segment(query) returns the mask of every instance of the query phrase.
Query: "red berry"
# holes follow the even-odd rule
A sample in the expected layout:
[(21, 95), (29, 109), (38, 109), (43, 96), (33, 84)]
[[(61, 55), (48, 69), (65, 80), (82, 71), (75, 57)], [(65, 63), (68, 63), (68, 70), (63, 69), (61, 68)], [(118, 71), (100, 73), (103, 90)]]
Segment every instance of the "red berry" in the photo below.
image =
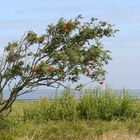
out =
[(48, 67), (47, 70), (51, 72), (52, 72), (56, 69), (53, 67)]
[(108, 23), (105, 22), (101, 22), (101, 26), (104, 26)]
[(63, 26), (64, 29), (68, 29), (68, 27), (65, 23)]
[(63, 70), (59, 70), (59, 74), (64, 74), (64, 71)]
[(85, 72), (85, 75), (89, 77), (92, 75), (88, 72)]
[(71, 23), (70, 21), (71, 26), (75, 26), (75, 23), (71, 21)]
[(70, 32), (70, 30), (66, 24), (64, 24), (63, 27), (67, 32)]
[(67, 32), (70, 32), (70, 29), (66, 29)]

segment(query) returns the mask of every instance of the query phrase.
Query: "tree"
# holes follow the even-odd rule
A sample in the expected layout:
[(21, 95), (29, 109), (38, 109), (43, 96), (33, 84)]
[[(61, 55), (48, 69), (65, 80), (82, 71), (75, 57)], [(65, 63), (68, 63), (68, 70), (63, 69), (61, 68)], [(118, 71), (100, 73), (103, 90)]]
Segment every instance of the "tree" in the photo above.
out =
[[(32, 90), (37, 87), (42, 86), (53, 87), (60, 86), (65, 86), (63, 83), (66, 81), (77, 82), (80, 78), (79, 74), (84, 74), (93, 80), (101, 83), (105, 76), (106, 71), (102, 68), (111, 59), (110, 54), (108, 50), (104, 50), (101, 41), (100, 41), (104, 36), (109, 37), (113, 36), (116, 31), (117, 30), (113, 30), (112, 26), (106, 22), (101, 22), (94, 18), (92, 18), (90, 22), (85, 22), (84, 24), (81, 20), (83, 17), (79, 16), (72, 20), (66, 20), (62, 18), (55, 24), (49, 25), (46, 30), (46, 33), (40, 36), (32, 31), (25, 33), (23, 37), (19, 41), (11, 42), (5, 47), (3, 56), (1, 57), (0, 66), (0, 114), (3, 114), (6, 110), (10, 110), (14, 101), (15, 101), (17, 97)], [(8, 99), (3, 100), (4, 89), (8, 87), (10, 91), (10, 95)]]

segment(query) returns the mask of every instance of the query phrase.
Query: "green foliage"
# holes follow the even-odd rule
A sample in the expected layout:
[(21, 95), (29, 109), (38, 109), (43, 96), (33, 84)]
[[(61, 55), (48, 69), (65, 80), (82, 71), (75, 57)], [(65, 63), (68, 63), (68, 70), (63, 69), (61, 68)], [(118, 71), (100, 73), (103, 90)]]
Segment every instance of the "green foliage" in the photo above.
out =
[[(85, 23), (81, 22), (81, 16), (77, 16), (74, 20), (66, 20), (62, 18), (55, 24), (49, 25), (47, 29), (45, 34), (38, 36), (36, 32), (30, 31), (25, 34), (20, 41), (13, 42), (9, 42), (5, 49), (5, 61), (9, 63), (5, 68), (9, 68), (5, 72), (3, 78), (10, 79), (18, 77), (22, 77), (22, 74), (29, 76), (29, 72), (31, 75), (31, 70), (32, 70), (34, 78), (32, 79), (46, 77), (50, 79), (56, 78), (58, 77), (60, 82), (64, 80), (67, 74), (69, 80), (74, 82), (78, 80), (78, 74), (87, 72), (88, 70), (91, 74), (90, 78), (94, 79), (97, 81), (103, 79), (106, 72), (103, 70), (103, 66), (108, 63), (111, 58), (108, 50), (104, 50), (100, 39), (104, 37), (104, 36), (108, 37), (113, 36), (116, 31), (112, 27), (111, 25), (106, 22), (101, 22), (96, 19), (92, 18), (91, 21)], [(58, 71), (50, 74), (46, 72), (47, 67), (53, 67)], [(57, 76), (59, 70), (63, 70), (65, 74), (61, 78)], [(88, 62), (93, 61), (96, 65), (89, 65)], [(11, 71), (17, 72), (13, 75)], [(42, 66), (42, 61), (44, 63)]]
[[(61, 85), (65, 87), (64, 83), (67, 81), (70, 82), (77, 82), (80, 78), (80, 74), (83, 74), (92, 80), (97, 82), (102, 83), (105, 78), (105, 74), (104, 65), (108, 64), (108, 61), (111, 60), (110, 53), (108, 50), (104, 50), (101, 40), (104, 37), (113, 37), (116, 32), (111, 25), (106, 22), (99, 21), (94, 18), (87, 22), (83, 22), (82, 18), (83, 17), (79, 16), (74, 19), (66, 20), (62, 18), (54, 24), (48, 25), (45, 34), (39, 35), (33, 31), (29, 31), (18, 41), (9, 42), (4, 50), (4, 54), (0, 62), (0, 92), (2, 98), (4, 89), (8, 86), (10, 90), (10, 94), (9, 99), (0, 106), (0, 114), (4, 113), (5, 110), (10, 108), (15, 100), (17, 96), (36, 88), (36, 87), (43, 86), (57, 87)], [(82, 87), (78, 87), (79, 90)]]
[(84, 119), (95, 119), (99, 118), (105, 120), (119, 119), (123, 118), (124, 120), (125, 116), (127, 118), (131, 118), (136, 117), (137, 112), (135, 109), (135, 102), (126, 92), (128, 91), (124, 91), (123, 95), (121, 96), (123, 97), (119, 96), (118, 97), (118, 93), (113, 93), (111, 90), (107, 89), (104, 91), (102, 91), (98, 89), (97, 89), (93, 91), (92, 90), (87, 92), (80, 100), (79, 107), (80, 112), (80, 116)]
[(128, 95), (130, 94), (126, 91), (122, 92), (120, 97), (120, 93), (113, 92), (109, 89), (103, 90), (98, 89), (90, 90), (86, 90), (84, 94), (77, 100), (73, 92), (68, 89), (60, 96), (56, 96), (55, 100), (49, 100), (45, 98), (38, 101), (28, 102), (15, 102), (12, 113), (6, 118), (0, 119), (0, 140), (19, 140), (23, 139), (42, 140), (47, 139), (54, 140), (52, 139), (71, 140), (78, 140), (85, 139), (89, 140), (94, 138), (97, 139), (103, 138), (110, 139), (114, 138), (125, 139), (139, 139), (138, 135), (140, 134), (140, 102), (135, 100)]
[[(82, 96), (80, 98), (77, 108), (79, 115), (80, 118), (83, 119), (87, 120), (94, 119), (98, 118), (99, 117), (98, 112), (98, 94), (96, 90), (92, 90), (94, 91), (86, 91), (86, 93)], [(93, 95), (94, 93), (94, 97)]]
[(22, 110), (24, 110), (24, 114), (23, 116), (25, 121), (42, 122), (46, 122), (50, 120), (56, 121), (57, 120), (61, 120), (72, 121), (81, 119), (84, 120), (89, 120), (100, 119), (105, 120), (122, 119), (135, 118), (140, 115), (139, 114), (140, 108), (140, 104), (133, 100), (127, 93), (127, 91), (124, 91), (123, 95), (119, 97), (118, 93), (115, 93), (108, 89), (107, 89), (103, 91), (97, 88), (98, 89), (92, 90), (88, 90), (77, 100), (75, 96), (70, 91), (66, 91), (60, 96), (58, 96), (52, 101), (45, 99), (41, 100), (37, 102), (33, 102), (33, 105), (29, 107), (26, 107)]
[(51, 121), (44, 124), (37, 124), (29, 122), (28, 123), (24, 123), (19, 127), (18, 128), (4, 129), (0, 131), (0, 139), (3, 140), (52, 140), (79, 140), (84, 139), (82, 140), (100, 139), (104, 138), (109, 139), (113, 139), (117, 140), (119, 139), (126, 140), (124, 139), (130, 140), (135, 139), (139, 139), (140, 129), (140, 120), (136, 120), (116, 121), (107, 121), (99, 120), (96, 120), (92, 121), (83, 121), (69, 122), (61, 121), (55, 122)]
[(30, 108), (26, 107), (25, 107), (23, 111), (24, 111), (24, 120), (26, 120), (38, 122), (45, 122), (51, 120), (76, 120), (78, 116), (77, 115), (76, 106), (77, 102), (73, 95), (67, 94), (69, 93), (65, 93), (61, 96), (59, 96), (53, 101), (49, 101), (48, 99), (44, 99), (38, 102), (33, 103)]
[(16, 123), (9, 119), (4, 117), (0, 116), (0, 131), (3, 129), (9, 129), (14, 126), (16, 125)]

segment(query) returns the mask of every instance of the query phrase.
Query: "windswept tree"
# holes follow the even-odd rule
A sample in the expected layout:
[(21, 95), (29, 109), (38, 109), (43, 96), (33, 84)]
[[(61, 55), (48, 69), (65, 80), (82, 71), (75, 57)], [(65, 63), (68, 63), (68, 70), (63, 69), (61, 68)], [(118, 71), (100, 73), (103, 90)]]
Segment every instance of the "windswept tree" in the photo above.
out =
[[(6, 111), (10, 111), (13, 103), (17, 97), (34, 89), (40, 86), (54, 87), (63, 86), (66, 81), (75, 82), (79, 80), (81, 74), (88, 76), (92, 81), (96, 81), (102, 84), (105, 77), (106, 72), (103, 68), (104, 65), (109, 63), (107, 62), (111, 59), (109, 50), (104, 50), (102, 44), (100, 40), (104, 37), (112, 37), (117, 30), (113, 30), (112, 26), (106, 22), (99, 21), (93, 17), (89, 22), (81, 22), (81, 16), (77, 16), (74, 20), (66, 20), (62, 18), (55, 24), (52, 24), (47, 27), (46, 31), (43, 35), (39, 36), (35, 32), (31, 31), (25, 33), (23, 37), (19, 41), (11, 42), (4, 48), (4, 52), (1, 57), (0, 64), (0, 114), (2, 114)], [(9, 88), (10, 94), (9, 98), (5, 100), (3, 98), (5, 88)]]

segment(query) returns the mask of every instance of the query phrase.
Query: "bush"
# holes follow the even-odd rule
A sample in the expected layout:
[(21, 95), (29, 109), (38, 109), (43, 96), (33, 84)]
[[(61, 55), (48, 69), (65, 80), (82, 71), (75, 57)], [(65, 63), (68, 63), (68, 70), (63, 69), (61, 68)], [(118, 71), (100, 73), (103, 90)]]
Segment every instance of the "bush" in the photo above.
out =
[(43, 99), (36, 102), (33, 102), (31, 107), (26, 107), (23, 109), (24, 115), (23, 117), (24, 119), (25, 120), (39, 122), (53, 120), (73, 120), (77, 119), (77, 111), (76, 109), (77, 105), (77, 101), (75, 97), (68, 91), (66, 91), (60, 96), (56, 96), (55, 100), (51, 100), (51, 101), (46, 98)]
[(91, 119), (95, 119), (99, 117), (98, 106), (99, 104), (98, 99), (99, 101), (98, 97), (99, 98), (98, 88), (97, 90), (93, 90), (89, 91), (91, 90), (85, 92), (81, 97), (79, 100), (77, 108), (79, 114), (79, 118), (88, 120)]
[(90, 90), (86, 90), (84, 94), (78, 99), (77, 99), (71, 91), (66, 91), (60, 96), (56, 96), (54, 100), (43, 99), (32, 103), (33, 105), (29, 107), (24, 108), (23, 110), (24, 114), (23, 116), (25, 121), (42, 122), (46, 122), (50, 120), (54, 121), (58, 120), (62, 120), (71, 121), (80, 119), (87, 120), (100, 119), (105, 120), (122, 119), (133, 118), (138, 116), (139, 114), (140, 107), (139, 103), (135, 101), (132, 97), (130, 97), (127, 91), (124, 91), (122, 96), (117, 93), (113, 92), (109, 89), (103, 90), (96, 88), (98, 89)]

